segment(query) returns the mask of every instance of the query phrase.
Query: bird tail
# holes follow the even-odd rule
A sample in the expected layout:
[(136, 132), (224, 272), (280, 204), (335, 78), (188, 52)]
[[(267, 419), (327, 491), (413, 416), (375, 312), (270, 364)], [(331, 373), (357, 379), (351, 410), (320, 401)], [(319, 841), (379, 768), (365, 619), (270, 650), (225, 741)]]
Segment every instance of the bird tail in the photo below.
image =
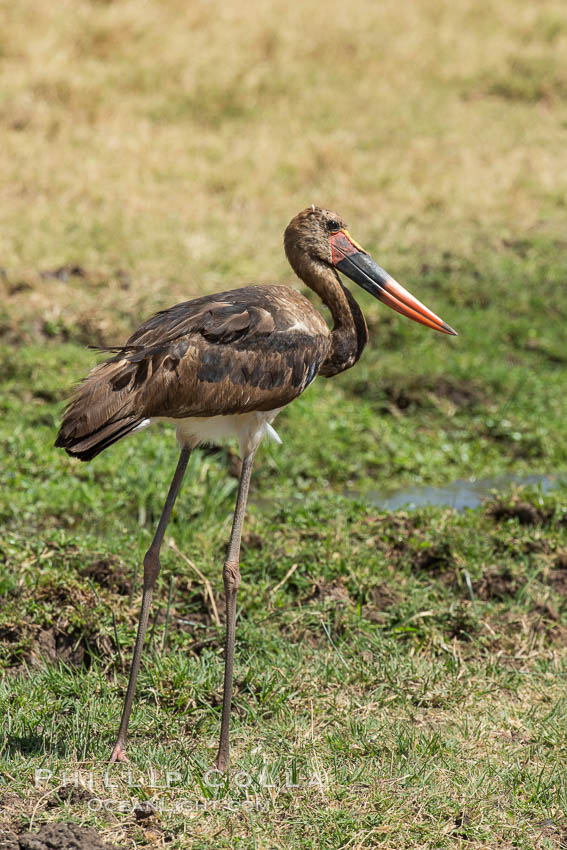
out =
[(83, 461), (89, 461), (109, 446), (131, 433), (144, 424), (144, 417), (133, 412), (128, 393), (130, 365), (124, 358), (116, 357), (98, 365), (89, 374), (75, 389), (70, 402), (65, 411), (60, 429), (54, 446), (64, 448), (70, 456), (76, 457)]

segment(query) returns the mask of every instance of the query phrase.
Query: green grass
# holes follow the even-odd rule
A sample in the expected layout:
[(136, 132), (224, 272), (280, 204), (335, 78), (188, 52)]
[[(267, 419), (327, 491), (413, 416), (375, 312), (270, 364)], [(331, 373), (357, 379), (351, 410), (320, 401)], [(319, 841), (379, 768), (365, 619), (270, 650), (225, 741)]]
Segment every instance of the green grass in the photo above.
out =
[[(148, 538), (131, 515), (121, 516), (122, 533), (92, 534), (87, 516), (55, 527), (9, 533), (2, 551), (12, 568), (3, 579), (2, 633), (7, 671), (2, 688), (5, 733), (0, 766), (6, 786), (39, 806), (34, 820), (69, 817), (104, 828), (110, 836), (143, 839), (144, 829), (136, 825), (131, 811), (139, 800), (150, 799), (160, 808), (159, 829), (178, 847), (187, 831), (196, 846), (234, 846), (339, 847), (353, 836), (366, 836), (373, 846), (451, 846), (461, 832), (476, 846), (554, 846), (540, 842), (540, 822), (560, 817), (567, 803), (565, 781), (565, 549), (567, 520), (562, 493), (544, 500), (535, 493), (525, 496), (534, 507), (530, 526), (519, 525), (515, 501), (460, 515), (446, 509), (388, 516), (339, 497), (315, 498), (266, 510), (252, 509), (244, 544), (233, 726), (233, 771), (230, 783), (209, 772), (218, 734), (222, 641), (200, 582), (169, 549), (156, 599), (157, 616), (140, 679), (130, 738), (131, 772), (116, 766), (107, 779), (105, 763), (116, 728), (124, 682), (124, 665), (133, 641), (138, 598), (129, 593), (130, 566)], [(217, 594), (230, 501), (226, 495), (211, 512), (188, 524), (178, 510), (171, 532), (180, 547), (205, 569)], [(82, 782), (88, 791), (57, 805), (55, 790), (64, 783)], [(202, 466), (196, 464), (184, 500), (194, 493)], [(294, 564), (298, 566), (282, 587), (273, 592)], [(29, 808), (15, 821), (29, 825)], [(465, 826), (456, 827), (460, 811), (467, 814)], [(166, 619), (167, 584), (173, 587)], [(68, 493), (72, 504), (81, 489)]]

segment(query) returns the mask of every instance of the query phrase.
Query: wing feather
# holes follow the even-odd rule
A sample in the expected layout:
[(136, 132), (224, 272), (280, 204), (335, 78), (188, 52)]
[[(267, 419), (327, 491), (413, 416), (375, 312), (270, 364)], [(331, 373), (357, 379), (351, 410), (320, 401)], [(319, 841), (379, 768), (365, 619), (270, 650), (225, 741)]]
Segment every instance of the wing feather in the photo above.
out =
[[(154, 417), (174, 418), (221, 415), (279, 408), (296, 398), (315, 377), (330, 350), (330, 332), (321, 316), (307, 300), (293, 289), (275, 287), (249, 287), (182, 303), (155, 315), (142, 325), (122, 347), (110, 349), (115, 355), (94, 368), (84, 381), (76, 388), (66, 412), (56, 443), (71, 453), (88, 459), (135, 428), (146, 419)], [(298, 330), (298, 310), (301, 319)]]

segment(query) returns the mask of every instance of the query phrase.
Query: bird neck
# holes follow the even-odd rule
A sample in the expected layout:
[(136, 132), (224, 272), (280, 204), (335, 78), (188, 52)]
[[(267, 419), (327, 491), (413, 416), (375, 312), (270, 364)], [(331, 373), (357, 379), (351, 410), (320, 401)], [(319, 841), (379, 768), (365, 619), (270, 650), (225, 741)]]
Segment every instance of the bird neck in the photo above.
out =
[(309, 287), (314, 290), (329, 309), (334, 322), (331, 336), (332, 344), (331, 350), (319, 373), (329, 377), (344, 371), (354, 365), (359, 359), (368, 340), (368, 333), (365, 318), (357, 302), (348, 289), (344, 287), (335, 269), (311, 262), (302, 267), (300, 276)]

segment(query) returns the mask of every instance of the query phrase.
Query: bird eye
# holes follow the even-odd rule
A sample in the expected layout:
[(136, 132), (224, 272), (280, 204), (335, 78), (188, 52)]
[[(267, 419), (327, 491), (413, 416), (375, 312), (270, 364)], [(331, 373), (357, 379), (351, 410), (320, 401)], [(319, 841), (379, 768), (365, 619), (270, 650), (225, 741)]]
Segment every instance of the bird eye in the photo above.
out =
[(335, 220), (331, 220), (327, 221), (327, 227), (330, 232), (334, 232), (340, 230), (340, 223)]

